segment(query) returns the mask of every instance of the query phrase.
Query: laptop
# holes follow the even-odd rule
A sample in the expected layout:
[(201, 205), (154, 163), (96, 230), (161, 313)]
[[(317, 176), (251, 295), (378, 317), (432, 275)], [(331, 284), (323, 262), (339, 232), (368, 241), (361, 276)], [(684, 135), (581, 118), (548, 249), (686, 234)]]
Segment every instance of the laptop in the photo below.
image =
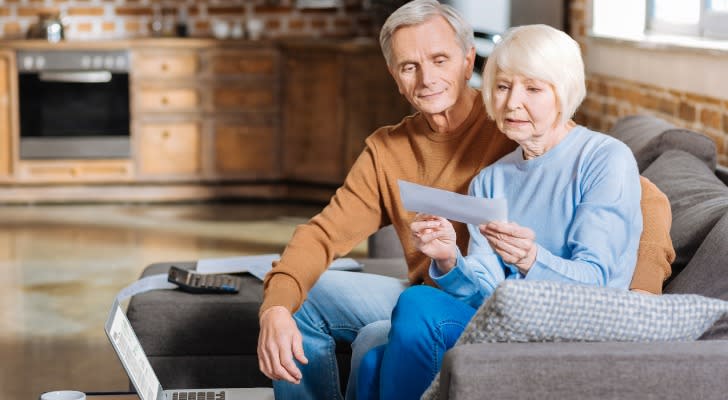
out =
[(105, 330), (108, 337), (138, 395), (141, 400), (248, 400), (253, 399), (270, 400), (274, 399), (272, 388), (203, 389), (186, 389), (164, 390), (161, 385), (129, 321), (117, 300), (115, 300), (105, 325)]

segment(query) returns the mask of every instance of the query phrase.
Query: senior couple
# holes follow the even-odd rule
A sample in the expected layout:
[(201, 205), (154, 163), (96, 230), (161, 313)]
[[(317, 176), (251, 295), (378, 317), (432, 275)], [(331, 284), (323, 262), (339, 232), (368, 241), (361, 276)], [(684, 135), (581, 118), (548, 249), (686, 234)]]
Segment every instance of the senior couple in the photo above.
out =
[[(453, 8), (431, 0), (413, 0), (397, 10), (386, 20), (379, 38), (387, 65), (400, 91), (417, 111), (396, 125), (382, 127), (366, 139), (366, 145), (343, 184), (322, 212), (297, 228), (288, 246), (265, 279), (258, 351), (260, 370), (273, 380), (276, 399), (342, 399), (335, 354), (335, 342), (352, 344), (351, 372), (345, 394), (347, 399), (418, 399), (439, 370), (444, 352), (452, 347), (475, 311), (504, 279), (554, 280), (659, 293), (674, 255), (668, 232), (671, 218), (668, 200), (655, 186), (640, 176), (629, 148), (616, 140), (573, 123), (571, 118), (585, 96), (584, 68), (578, 45), (564, 33), (540, 24), (510, 29), (487, 60), (482, 92), (468, 87), (475, 57), (472, 29)], [(510, 220), (470, 227), (431, 215), (414, 215), (403, 208), (398, 193), (398, 179), (476, 196), (507, 199)], [(393, 224), (403, 247), (408, 267), (408, 283), (381, 275), (325, 270), (333, 258), (345, 254), (380, 227)]]

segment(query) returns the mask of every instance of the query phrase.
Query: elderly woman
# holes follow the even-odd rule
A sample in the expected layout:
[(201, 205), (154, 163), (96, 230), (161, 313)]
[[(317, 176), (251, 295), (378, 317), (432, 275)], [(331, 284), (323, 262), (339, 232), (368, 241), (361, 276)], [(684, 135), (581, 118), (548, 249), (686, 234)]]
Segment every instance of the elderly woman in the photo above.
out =
[(510, 220), (469, 227), (471, 237), (467, 257), (459, 253), (454, 228), (445, 218), (418, 214), (411, 226), (415, 243), (420, 251), (432, 258), (429, 274), (438, 287), (414, 286), (402, 293), (394, 310), (388, 344), (371, 350), (364, 358), (359, 376), (360, 398), (405, 399), (419, 398), (439, 370), (444, 353), (453, 345), (476, 310), (504, 279), (551, 280), (628, 289), (635, 265), (642, 226), (640, 207), (641, 188), (636, 163), (629, 149), (619, 141), (576, 124), (570, 119), (585, 96), (584, 68), (578, 44), (565, 33), (544, 25), (520, 26), (508, 31), (489, 57), (484, 71), (483, 98), (488, 113), (505, 135), (519, 144), (517, 149), (483, 170), (471, 182), (470, 195), (492, 198), (506, 198)]

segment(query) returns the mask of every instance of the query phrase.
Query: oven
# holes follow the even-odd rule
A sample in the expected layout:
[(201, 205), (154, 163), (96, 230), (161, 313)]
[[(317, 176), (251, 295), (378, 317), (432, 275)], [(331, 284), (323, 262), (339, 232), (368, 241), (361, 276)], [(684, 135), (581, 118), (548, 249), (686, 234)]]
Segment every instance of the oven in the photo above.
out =
[(130, 154), (129, 53), (125, 50), (24, 50), (17, 53), (19, 110), (20, 118), (20, 159), (95, 159), (128, 158)]

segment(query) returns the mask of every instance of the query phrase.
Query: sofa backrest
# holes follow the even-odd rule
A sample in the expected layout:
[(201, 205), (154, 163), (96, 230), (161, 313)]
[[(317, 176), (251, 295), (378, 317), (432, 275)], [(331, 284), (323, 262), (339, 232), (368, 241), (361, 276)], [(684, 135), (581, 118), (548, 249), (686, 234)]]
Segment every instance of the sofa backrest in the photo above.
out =
[(691, 154), (704, 162), (712, 172), (716, 167), (716, 146), (712, 139), (702, 134), (687, 129), (679, 128), (662, 119), (653, 116), (643, 115), (632, 115), (620, 119), (607, 133), (612, 136), (622, 141), (630, 147), (637, 161), (639, 171), (642, 172), (665, 151), (672, 149), (679, 149)]
[(672, 211), (672, 224), (670, 233), (676, 254), (676, 258), (672, 265), (674, 278), (687, 265), (703, 241), (719, 219), (728, 212), (728, 187), (700, 160), (692, 155), (680, 150), (669, 150), (664, 153), (643, 172), (644, 176), (650, 180), (668, 197)]

